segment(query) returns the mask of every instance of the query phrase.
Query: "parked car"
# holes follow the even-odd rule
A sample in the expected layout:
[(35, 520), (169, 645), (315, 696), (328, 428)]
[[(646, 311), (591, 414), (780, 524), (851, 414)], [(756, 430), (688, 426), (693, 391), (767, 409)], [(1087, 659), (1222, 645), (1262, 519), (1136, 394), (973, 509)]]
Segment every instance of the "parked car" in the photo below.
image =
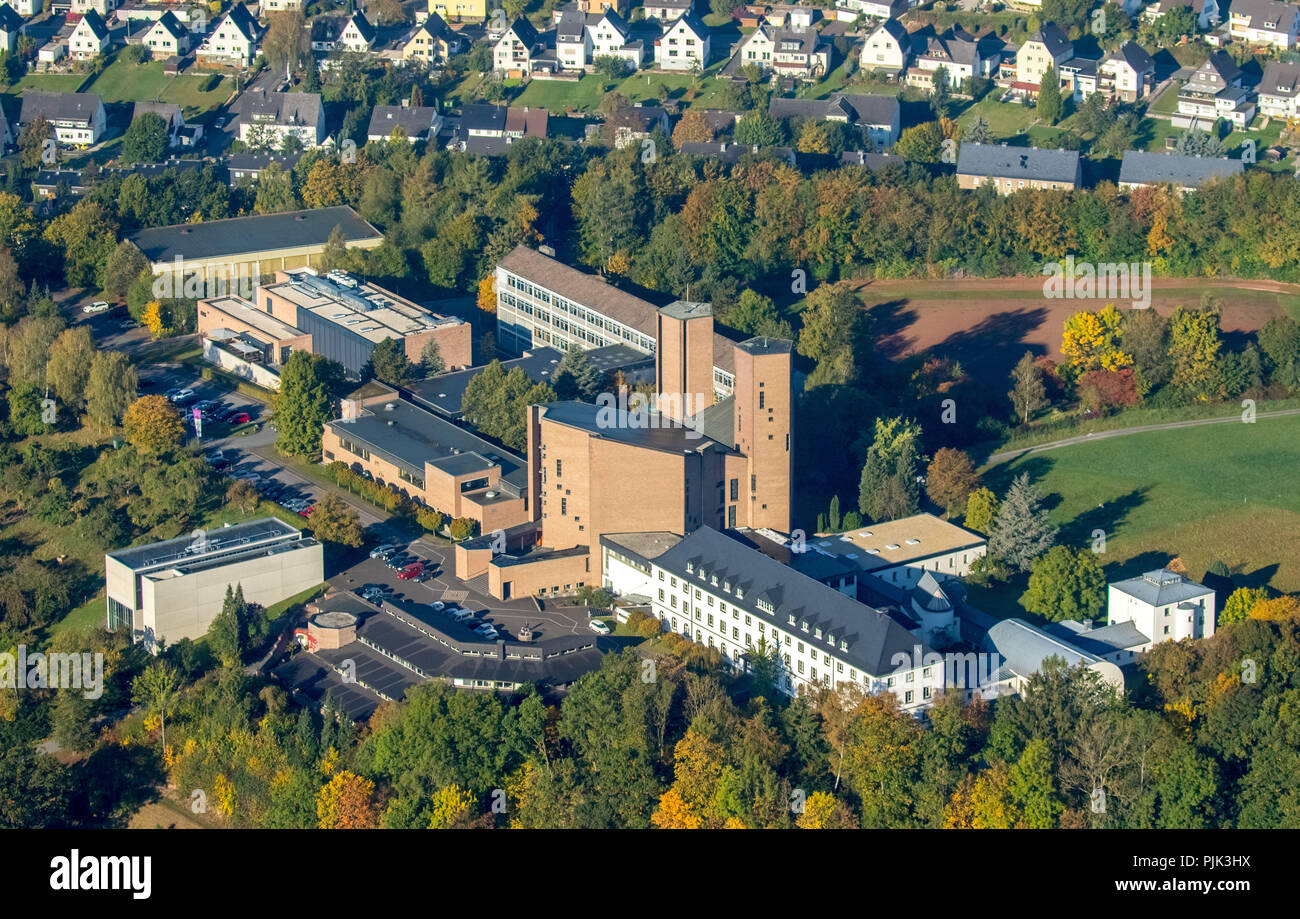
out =
[(298, 511), (299, 515), (305, 517), (309, 517), (314, 509), (314, 504), (310, 504)]
[(443, 612), (446, 606), (442, 601), (435, 601), (430, 604), (433, 611), (438, 612)]
[(472, 620), (473, 618), (473, 613), (465, 609), (455, 609), (450, 615), (453, 620), (462, 624)]
[(472, 617), (461, 620), (461, 624), (472, 630), (477, 630), (480, 626), (485, 625), (483, 621), (471, 615)]
[(111, 307), (106, 301), (97, 301), (84, 307), (83, 308), (83, 313), (92, 314), (102, 312), (107, 310)]
[(204, 454), (205, 461), (215, 469), (221, 469), (230, 466), (233, 461), (222, 450), (218, 449)]
[(485, 623), (474, 630), (478, 634), (489, 639), (495, 639), (499, 636), (497, 630), (489, 624)]
[(411, 564), (416, 561), (414, 557), (404, 552), (392, 556), (386, 560), (386, 566), (393, 570), (399, 570)]
[(424, 566), (417, 562), (406, 566), (399, 571), (398, 576), (399, 580), (411, 580), (424, 573)]
[(387, 560), (399, 550), (398, 546), (390, 544), (386, 544), (375, 548), (370, 552), (369, 557), (373, 559), (383, 559)]
[(611, 629), (606, 623), (598, 619), (592, 619), (589, 624), (591, 630), (599, 635), (606, 636), (611, 634)]
[(193, 390), (188, 388), (172, 389), (166, 393), (167, 398), (174, 404), (184, 404), (194, 398), (195, 394)]
[(225, 423), (232, 424), (232, 425), (249, 423), (251, 419), (247, 411), (236, 411), (224, 419)]

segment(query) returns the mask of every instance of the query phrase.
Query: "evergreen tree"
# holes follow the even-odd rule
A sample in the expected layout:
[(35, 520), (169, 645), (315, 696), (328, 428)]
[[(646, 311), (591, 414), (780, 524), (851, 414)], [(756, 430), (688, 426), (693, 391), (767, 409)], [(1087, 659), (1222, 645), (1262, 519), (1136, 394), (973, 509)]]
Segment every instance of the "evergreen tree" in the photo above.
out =
[(859, 483), (859, 511), (870, 520), (894, 519), (915, 512), (919, 498), (919, 487), (916, 480), (919, 462), (919, 424), (900, 418), (877, 419), (874, 438), (865, 461)]
[(1054, 545), (1059, 529), (1050, 519), (1047, 511), (1043, 506), (1043, 496), (1030, 482), (1028, 474), (1023, 473), (1016, 477), (998, 509), (989, 538), (989, 552), (1007, 565), (1021, 572), (1030, 570), (1032, 563)]
[(831, 499), (828, 518), (828, 523), (830, 531), (839, 531), (841, 528), (841, 520), (840, 501), (838, 495), (834, 495)]
[(552, 383), (558, 397), (563, 400), (594, 401), (601, 390), (603, 382), (602, 374), (593, 365), (586, 351), (573, 347), (563, 355), (552, 375)]
[(1049, 65), (1042, 78), (1038, 102), (1038, 115), (1050, 125), (1055, 125), (1061, 118), (1063, 105), (1061, 93), (1059, 76), (1054, 65)]

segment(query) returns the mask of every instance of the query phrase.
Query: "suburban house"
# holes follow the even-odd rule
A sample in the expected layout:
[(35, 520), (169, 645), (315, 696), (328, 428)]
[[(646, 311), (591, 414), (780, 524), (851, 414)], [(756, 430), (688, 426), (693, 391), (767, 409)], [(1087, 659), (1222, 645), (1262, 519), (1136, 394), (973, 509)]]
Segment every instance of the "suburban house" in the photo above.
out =
[(193, 34), (186, 25), (182, 24), (172, 11), (168, 10), (146, 31), (142, 39), (143, 45), (149, 48), (153, 58), (159, 60), (188, 53), (192, 45)]
[(1110, 584), (1108, 588), (1108, 623), (1112, 626), (1129, 621), (1147, 640), (1146, 648), (1165, 641), (1209, 637), (1215, 633), (1216, 622), (1215, 591), (1184, 576), (1161, 568), (1136, 577)]
[(607, 117), (603, 128), (618, 150), (630, 144), (649, 137), (656, 127), (660, 129), (666, 136), (669, 132), (669, 123), (667, 111), (661, 106), (638, 105), (620, 107)]
[(901, 107), (895, 96), (833, 93), (824, 100), (772, 98), (769, 103), (769, 114), (782, 120), (794, 117), (841, 122), (858, 127), (879, 149), (886, 149), (897, 141), (901, 127)]
[(58, 143), (70, 146), (89, 147), (98, 142), (103, 135), (106, 127), (106, 111), (98, 95), (90, 93), (65, 93), (30, 90), (23, 92), (19, 124), (26, 126), (41, 116), (53, 126)]
[(247, 67), (255, 57), (264, 31), (243, 3), (234, 4), (217, 23), (213, 30), (204, 41), (196, 54), (196, 61), (217, 66)]
[(665, 27), (662, 37), (655, 42), (655, 63), (662, 70), (688, 71), (707, 68), (710, 57), (710, 31), (699, 18), (693, 15), (685, 15)]
[(19, 15), (23, 17), (30, 17), (35, 16), (43, 10), (43, 0), (15, 0), (12, 6)]
[(1015, 60), (1016, 82), (1036, 91), (1049, 67), (1054, 67), (1059, 74), (1062, 65), (1074, 56), (1073, 45), (1062, 28), (1054, 23), (1046, 23), (1031, 35), (1017, 51)]
[(442, 117), (435, 107), (398, 105), (378, 105), (373, 109), (367, 132), (367, 141), (380, 142), (389, 140), (395, 128), (400, 127), (411, 142), (429, 141), (436, 137), (442, 123)]
[(1219, 118), (1224, 118), (1238, 128), (1243, 128), (1253, 120), (1257, 108), (1249, 98), (1249, 92), (1242, 84), (1243, 72), (1224, 51), (1216, 51), (1196, 70), (1179, 91), (1178, 100), (1178, 112), (1171, 120), (1175, 127), (1202, 127), (1205, 131)]
[(1152, 56), (1134, 42), (1127, 41), (1104, 59), (1099, 67), (1100, 79), (1098, 89), (1129, 103), (1142, 99), (1154, 88), (1155, 64)]
[(1300, 10), (1292, 4), (1273, 0), (1232, 0), (1229, 12), (1229, 34), (1235, 38), (1239, 38), (1252, 43), (1268, 45), (1287, 50), (1295, 46), (1300, 25)]
[(561, 69), (573, 71), (583, 71), (592, 62), (593, 42), (587, 26), (587, 15), (580, 10), (574, 2), (556, 10), (555, 48), (557, 60)]
[(505, 155), (510, 143), (526, 136), (543, 137), (547, 135), (549, 114), (545, 109), (532, 107), (510, 107), (481, 103), (462, 105), (459, 125), (448, 147), (465, 152), (489, 156)]
[(1204, 32), (1221, 22), (1217, 0), (1159, 0), (1145, 7), (1141, 14), (1143, 19), (1154, 21), (1174, 9), (1191, 8), (1197, 18), (1198, 27)]
[(321, 145), (325, 138), (325, 115), (320, 94), (295, 92), (285, 93), (256, 89), (245, 91), (230, 107), (238, 119), (238, 135), (240, 140), (253, 147), (282, 148), (286, 137), (296, 137), (307, 150)]
[(818, 79), (828, 73), (832, 66), (832, 45), (813, 27), (784, 28), (771, 26), (763, 23), (739, 42), (733, 59), (741, 67), (756, 65), (764, 72), (774, 71), (779, 75), (797, 76), (806, 80)]
[(1258, 96), (1259, 111), (1266, 116), (1293, 119), (1300, 118), (1300, 64), (1272, 61), (1265, 65), (1261, 79), (1256, 88)]
[(906, 0), (836, 0), (836, 17), (839, 21), (853, 23), (860, 14), (870, 19), (881, 20), (899, 19), (912, 5)]
[(0, 44), (6, 52), (11, 54), (15, 52), (19, 35), (23, 33), (24, 23), (18, 13), (7, 3), (0, 3)]
[(440, 16), (443, 20), (451, 19), (459, 22), (463, 20), (483, 21), (487, 19), (489, 15), (488, 0), (429, 0), (427, 9), (429, 14)]
[(428, 18), (414, 28), (399, 44), (402, 61), (415, 61), (427, 64), (441, 63), (451, 56), (466, 49), (469, 43), (458, 33), (450, 28), (442, 18), (435, 13), (431, 13)]
[(1166, 154), (1129, 150), (1124, 153), (1119, 176), (1119, 188), (1124, 191), (1139, 187), (1151, 187), (1168, 184), (1182, 192), (1194, 190), (1206, 182), (1242, 173), (1244, 167), (1241, 159)]
[(864, 69), (884, 70), (894, 74), (905, 70), (911, 59), (912, 53), (911, 40), (907, 31), (897, 19), (887, 19), (879, 24), (866, 36), (860, 56), (860, 66)]
[(1002, 47), (991, 34), (978, 38), (959, 27), (952, 28), (939, 35), (928, 27), (910, 36), (915, 49), (915, 66), (908, 71), (907, 84), (933, 89), (933, 75), (941, 69), (946, 72), (948, 84), (951, 88), (959, 88), (964, 81), (977, 77), (987, 77), (997, 72)]
[(528, 75), (532, 72), (534, 61), (541, 58), (546, 50), (544, 43), (534, 27), (524, 17), (517, 17), (507, 28), (494, 45), (493, 54), (493, 64), (496, 71), (508, 74)]
[(546, 138), (548, 134), (549, 111), (543, 107), (511, 106), (506, 110), (506, 118), (504, 126), (504, 136), (511, 142), (526, 137)]
[(650, 0), (643, 5), (644, 14), (646, 19), (657, 19), (665, 23), (690, 15), (694, 12), (695, 0)]
[(962, 143), (959, 149), (956, 174), (961, 189), (974, 189), (984, 185), (992, 185), (1001, 195), (1010, 194), (1026, 188), (1074, 190), (1080, 187), (1082, 180), (1080, 153), (1076, 151), (1022, 147), (1009, 147), (1004, 144)]
[(376, 35), (375, 29), (366, 18), (362, 12), (358, 10), (347, 21), (335, 43), (335, 47), (353, 53), (365, 53), (370, 51), (373, 47)]
[(628, 62), (633, 69), (641, 68), (646, 59), (646, 42), (634, 37), (628, 22), (612, 7), (600, 14), (594, 23), (589, 20), (586, 28), (590, 39), (592, 60), (608, 56), (617, 57)]
[(109, 30), (104, 20), (97, 11), (89, 10), (73, 29), (68, 39), (69, 53), (74, 59), (87, 60), (98, 56), (106, 51), (110, 43)]
[(132, 122), (146, 114), (154, 114), (162, 119), (166, 127), (169, 148), (182, 145), (182, 131), (186, 127), (181, 108), (177, 103), (148, 102), (134, 102), (132, 110)]

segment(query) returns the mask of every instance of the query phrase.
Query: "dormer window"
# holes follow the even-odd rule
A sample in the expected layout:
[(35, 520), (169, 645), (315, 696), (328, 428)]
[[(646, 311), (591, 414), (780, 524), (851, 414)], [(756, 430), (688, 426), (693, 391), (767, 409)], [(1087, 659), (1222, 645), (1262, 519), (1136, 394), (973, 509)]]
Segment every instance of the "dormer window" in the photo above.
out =
[(840, 639), (839, 644), (839, 648), (843, 651), (847, 651), (847, 641), (843, 639)]
[(794, 626), (796, 621), (794, 615), (788, 615), (788, 624)]
[(743, 589), (737, 586), (735, 590), (735, 594), (738, 599), (743, 599), (744, 596)]
[(803, 631), (807, 632), (809, 629), (809, 625), (807, 620), (800, 620), (800, 627)]
[(718, 579), (716, 575), (710, 576), (710, 582), (712, 586), (718, 586)]
[(814, 628), (814, 636), (819, 640), (823, 637), (822, 630), (819, 628)]
[(732, 588), (731, 582), (728, 580), (724, 580), (723, 585), (724, 592), (730, 593)]
[(686, 571), (688, 574), (694, 572), (694, 566), (692, 562), (688, 561), (686, 564)]

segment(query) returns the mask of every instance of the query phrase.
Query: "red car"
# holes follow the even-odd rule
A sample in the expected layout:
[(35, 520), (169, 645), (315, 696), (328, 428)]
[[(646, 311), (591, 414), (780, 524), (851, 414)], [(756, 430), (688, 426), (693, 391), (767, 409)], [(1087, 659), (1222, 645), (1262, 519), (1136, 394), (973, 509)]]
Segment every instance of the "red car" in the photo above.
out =
[(314, 504), (299, 511), (299, 514), (304, 517), (309, 517), (314, 509)]
[(240, 424), (249, 423), (251, 419), (247, 412), (237, 412), (225, 420), (229, 424)]
[(415, 578), (423, 573), (424, 569), (423, 564), (418, 562), (407, 566), (398, 573), (398, 578), (402, 580), (409, 580)]

